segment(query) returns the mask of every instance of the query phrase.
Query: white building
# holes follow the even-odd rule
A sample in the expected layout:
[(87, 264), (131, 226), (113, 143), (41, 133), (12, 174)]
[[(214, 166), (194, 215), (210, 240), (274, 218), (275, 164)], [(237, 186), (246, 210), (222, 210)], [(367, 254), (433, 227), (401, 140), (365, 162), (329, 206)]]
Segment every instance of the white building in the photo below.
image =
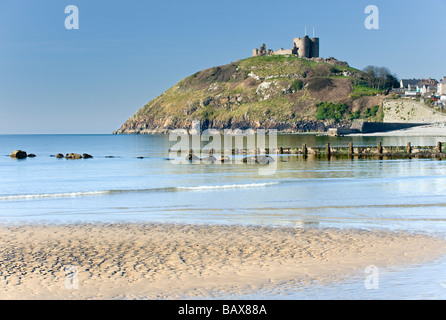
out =
[(437, 87), (437, 94), (440, 95), (446, 95), (446, 77), (444, 77), (439, 83)]
[(406, 90), (405, 92), (405, 96), (408, 97), (415, 97), (417, 96), (417, 92), (414, 90)]

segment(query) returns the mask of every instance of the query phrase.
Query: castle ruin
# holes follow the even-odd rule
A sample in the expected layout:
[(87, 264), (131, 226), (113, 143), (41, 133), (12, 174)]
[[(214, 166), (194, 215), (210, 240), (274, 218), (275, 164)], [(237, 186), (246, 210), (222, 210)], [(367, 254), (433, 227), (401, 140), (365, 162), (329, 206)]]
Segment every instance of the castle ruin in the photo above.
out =
[(293, 49), (284, 49), (282, 48), (278, 50), (274, 51), (271, 49), (266, 49), (266, 45), (264, 44), (258, 49), (253, 49), (252, 56), (277, 55), (295, 55), (300, 57), (313, 58), (319, 58), (319, 38), (310, 38), (306, 35), (302, 38), (293, 38)]

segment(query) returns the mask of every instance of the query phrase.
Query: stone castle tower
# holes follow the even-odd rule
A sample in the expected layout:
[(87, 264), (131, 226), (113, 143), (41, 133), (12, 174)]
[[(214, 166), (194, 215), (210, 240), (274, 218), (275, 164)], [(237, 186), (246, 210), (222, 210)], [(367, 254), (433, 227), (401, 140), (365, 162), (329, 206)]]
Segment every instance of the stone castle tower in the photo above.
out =
[(298, 56), (301, 57), (311, 58), (315, 57), (319, 57), (319, 38), (312, 38), (310, 39), (307, 35), (302, 38), (293, 38), (294, 44), (298, 49)]
[(273, 55), (296, 55), (300, 57), (315, 58), (319, 57), (319, 38), (310, 38), (306, 35), (302, 38), (293, 38), (293, 49), (284, 49), (282, 48), (278, 50), (274, 51), (270, 49), (266, 49), (265, 43), (258, 49), (253, 49), (253, 53), (252, 56)]

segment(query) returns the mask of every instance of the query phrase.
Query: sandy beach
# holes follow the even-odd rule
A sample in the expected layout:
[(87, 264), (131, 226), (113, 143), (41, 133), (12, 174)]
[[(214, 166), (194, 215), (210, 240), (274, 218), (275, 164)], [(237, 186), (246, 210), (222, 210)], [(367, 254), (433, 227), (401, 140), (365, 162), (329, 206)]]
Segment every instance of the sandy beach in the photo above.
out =
[(154, 299), (211, 298), (223, 294), (247, 294), (253, 290), (281, 285), (297, 288), (315, 280), (322, 282), (341, 280), (346, 277), (359, 273), (364, 274), (365, 267), (373, 265), (379, 268), (408, 265), (433, 260), (446, 253), (445, 240), (424, 235), (398, 232), (328, 229), (254, 227), (211, 225), (145, 224), (130, 223), (125, 224), (20, 225), (0, 227), (0, 299)]

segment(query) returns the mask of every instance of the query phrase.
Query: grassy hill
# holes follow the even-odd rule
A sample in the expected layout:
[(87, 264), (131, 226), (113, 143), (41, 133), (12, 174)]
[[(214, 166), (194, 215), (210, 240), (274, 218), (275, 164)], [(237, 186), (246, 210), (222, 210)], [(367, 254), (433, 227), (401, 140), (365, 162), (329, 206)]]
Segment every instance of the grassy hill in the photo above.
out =
[(330, 127), (348, 127), (354, 119), (362, 118), (371, 121), (382, 121), (382, 96), (379, 91), (367, 86), (366, 74), (362, 71), (349, 67), (346, 63), (330, 58), (305, 59), (294, 56), (259, 56), (245, 59), (225, 65), (202, 70), (184, 79), (145, 105), (124, 123), (115, 133), (165, 133), (178, 128), (190, 128), (193, 121), (201, 121), (203, 129), (210, 128), (222, 129), (229, 128), (277, 129), (282, 132), (294, 132), (325, 131)]

